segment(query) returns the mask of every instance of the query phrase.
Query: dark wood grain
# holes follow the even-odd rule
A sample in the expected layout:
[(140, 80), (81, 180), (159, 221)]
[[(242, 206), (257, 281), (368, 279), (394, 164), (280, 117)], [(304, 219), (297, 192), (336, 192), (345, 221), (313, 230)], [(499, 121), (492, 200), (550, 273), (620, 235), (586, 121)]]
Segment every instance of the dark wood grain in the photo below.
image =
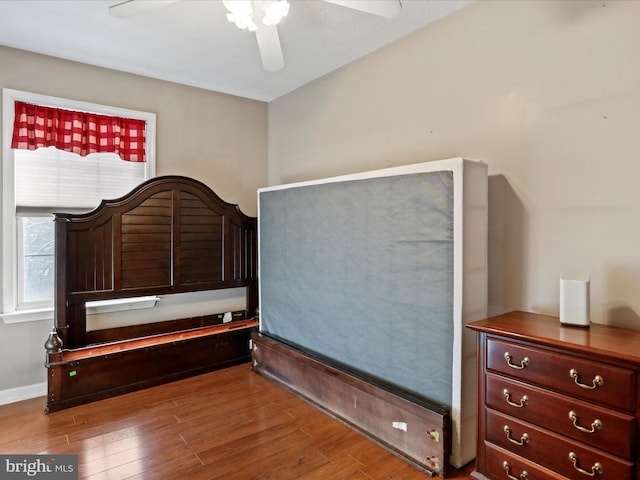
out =
[(566, 326), (561, 325), (557, 317), (519, 311), (516, 311), (482, 320), (469, 325), (471, 329), (499, 335), (509, 339), (531, 341), (541, 341), (547, 346), (559, 348), (566, 353), (580, 353), (589, 356), (608, 355), (616, 351), (616, 358), (620, 361), (628, 362), (633, 365), (640, 364), (640, 331), (617, 328), (592, 323), (589, 328)]
[[(44, 397), (0, 406), (0, 452), (5, 454), (50, 453), (79, 455), (79, 479), (171, 480), (176, 479), (238, 480), (261, 479), (297, 480), (424, 480), (427, 476), (361, 435), (287, 391), (256, 374), (245, 364), (45, 415), (42, 411)], [(461, 470), (450, 469), (448, 478), (452, 480), (468, 480), (473, 464)]]
[[(603, 480), (630, 480), (635, 477), (634, 466), (632, 462), (610, 455), (598, 450), (590, 448), (576, 441), (571, 440), (531, 424), (519, 421), (515, 418), (487, 409), (486, 413), (487, 433), (486, 440), (492, 444), (554, 471), (569, 478), (578, 477), (583, 474), (575, 470), (568, 457), (568, 452), (575, 452), (584, 468), (589, 470), (591, 465), (600, 462), (604, 467), (604, 471), (597, 478)], [(521, 441), (523, 434), (528, 434), (529, 442), (522, 445), (515, 445), (514, 441)], [(511, 431), (507, 437), (504, 430), (505, 425)]]
[[(258, 302), (257, 283), (257, 219), (243, 214), (236, 205), (225, 202), (204, 184), (194, 179), (180, 176), (163, 176), (148, 180), (119, 199), (105, 200), (93, 211), (81, 214), (55, 213), (56, 249), (55, 328), (64, 345), (62, 352), (47, 352), (48, 412), (233, 365), (249, 361), (249, 340), (253, 325), (238, 331), (234, 328), (211, 330), (221, 312), (212, 311), (198, 317), (178, 318), (163, 322), (144, 321), (137, 325), (121, 326), (88, 331), (86, 303), (90, 301), (235, 288), (243, 288), (246, 296), (245, 311), (233, 313), (233, 321), (254, 318)], [(172, 341), (166, 339), (176, 332), (188, 332), (198, 328), (198, 334)], [(117, 348), (104, 355), (98, 346), (118, 342)], [(139, 348), (137, 339), (154, 337)], [(146, 313), (154, 320), (152, 308)], [(94, 357), (87, 355), (87, 351), (96, 351)]]
[(119, 199), (104, 201), (93, 211), (83, 214), (55, 213), (56, 243), (56, 328), (67, 349), (87, 346), (85, 301), (201, 291), (225, 288), (245, 287), (247, 291), (247, 309), (253, 317), (257, 304), (257, 251), (257, 218), (244, 215), (237, 206), (223, 201), (205, 185), (193, 179), (179, 176), (166, 176), (150, 179)]
[[(540, 388), (488, 373), (486, 377), (486, 406), (509, 415), (517, 415), (521, 419), (535, 424), (619, 456), (629, 458), (633, 455), (633, 448), (636, 428), (634, 416), (601, 407)], [(576, 429), (567, 413), (575, 411), (579, 419), (578, 423), (585, 427), (590, 427), (592, 422), (597, 419), (607, 426), (595, 436)], [(521, 406), (524, 396), (527, 400), (526, 408), (506, 403), (505, 390), (509, 392), (509, 401)], [(548, 405), (555, 405), (552, 410)]]
[[(253, 368), (262, 375), (285, 387), (350, 425), (365, 435), (388, 448), (401, 458), (425, 471), (446, 476), (450, 453), (450, 420), (448, 408), (440, 404), (421, 402), (416, 398), (405, 397), (397, 387), (372, 383), (371, 379), (360, 378), (353, 373), (337, 367), (326, 361), (322, 361), (266, 336), (257, 333), (253, 334)], [(397, 421), (404, 424), (404, 429), (398, 425), (394, 426)]]
[[(634, 411), (635, 395), (619, 395), (620, 392), (633, 392), (636, 379), (634, 370), (592, 360), (585, 357), (589, 352), (583, 351), (581, 356), (562, 352), (556, 353), (548, 350), (530, 346), (504, 342), (500, 340), (489, 338), (487, 342), (487, 370), (515, 377), (525, 382), (548, 387), (561, 392), (593, 402), (627, 411)], [(582, 383), (591, 385), (594, 378), (599, 375), (606, 379), (605, 384), (598, 388), (592, 389), (587, 389), (577, 386), (569, 374), (572, 369), (579, 373), (578, 380)], [(515, 369), (506, 362), (505, 357), (507, 353), (516, 358), (511, 363), (519, 364), (523, 358), (529, 359), (529, 364), (521, 370)]]
[[(128, 342), (122, 342), (67, 352), (57, 361), (51, 361), (47, 364), (50, 383), (47, 413), (77, 405), (102, 399), (151, 386), (249, 361), (250, 357), (249, 342), (252, 326), (233, 329), (231, 324), (197, 330), (183, 334), (179, 333)], [(199, 335), (188, 335), (194, 332)]]
[[(562, 325), (556, 317), (517, 311), (468, 324), (469, 328), (478, 332), (478, 447), (473, 478), (478, 480), (516, 478), (525, 470), (533, 477), (556, 479), (593, 477), (605, 480), (640, 480), (640, 444), (638, 440), (640, 421), (640, 332), (594, 324), (587, 328)], [(568, 413), (572, 411), (578, 413), (578, 429)], [(592, 469), (597, 463), (604, 468), (596, 474)], [(601, 428), (594, 428), (595, 418), (602, 422)], [(504, 389), (509, 391), (511, 405), (505, 398)], [(519, 445), (525, 432), (529, 441)], [(595, 382), (596, 376), (602, 376), (601, 382)], [(527, 403), (521, 403), (526, 395)]]

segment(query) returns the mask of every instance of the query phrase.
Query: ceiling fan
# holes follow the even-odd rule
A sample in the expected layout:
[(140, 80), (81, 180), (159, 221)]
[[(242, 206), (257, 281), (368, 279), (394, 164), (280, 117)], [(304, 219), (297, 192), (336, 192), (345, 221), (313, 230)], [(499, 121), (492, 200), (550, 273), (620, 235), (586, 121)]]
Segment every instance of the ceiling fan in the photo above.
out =
[[(284, 60), (277, 25), (282, 18), (288, 14), (290, 6), (288, 0), (221, 0), (228, 12), (227, 19), (241, 29), (255, 32), (259, 51), (264, 69), (268, 71), (277, 71), (284, 67)], [(401, 0), (322, 0), (328, 3), (391, 19), (401, 11)], [(176, 2), (181, 0), (128, 0), (109, 7), (109, 12), (112, 16), (124, 18), (136, 15), (143, 12)]]

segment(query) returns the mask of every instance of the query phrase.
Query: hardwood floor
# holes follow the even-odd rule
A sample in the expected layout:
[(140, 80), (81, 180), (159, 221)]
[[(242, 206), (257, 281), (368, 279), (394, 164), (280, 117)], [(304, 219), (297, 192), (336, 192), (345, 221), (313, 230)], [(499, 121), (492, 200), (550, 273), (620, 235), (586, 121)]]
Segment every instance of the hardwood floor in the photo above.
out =
[[(45, 415), (43, 397), (0, 406), (0, 454), (79, 454), (79, 479), (110, 479), (163, 480), (167, 479), (250, 480), (346, 479), (351, 480), (423, 480), (429, 477), (302, 400), (251, 371), (249, 363), (169, 384)], [(450, 473), (449, 479), (468, 480), (471, 466)]]

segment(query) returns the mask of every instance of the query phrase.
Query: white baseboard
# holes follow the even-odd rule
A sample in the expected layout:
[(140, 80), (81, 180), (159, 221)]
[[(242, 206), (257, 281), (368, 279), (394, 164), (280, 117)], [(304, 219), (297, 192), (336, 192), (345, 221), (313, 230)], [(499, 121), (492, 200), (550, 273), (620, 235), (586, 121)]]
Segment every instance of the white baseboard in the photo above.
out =
[(47, 395), (47, 382), (35, 384), (3, 390), (0, 390), (0, 405), (17, 402), (23, 400), (39, 397)]

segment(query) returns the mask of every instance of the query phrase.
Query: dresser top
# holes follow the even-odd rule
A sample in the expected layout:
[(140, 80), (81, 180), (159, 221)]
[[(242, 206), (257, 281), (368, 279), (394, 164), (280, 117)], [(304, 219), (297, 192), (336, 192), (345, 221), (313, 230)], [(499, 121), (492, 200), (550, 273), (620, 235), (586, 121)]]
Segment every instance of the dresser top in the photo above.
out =
[(557, 317), (519, 311), (515, 311), (471, 323), (466, 327), (479, 332), (497, 335), (512, 339), (538, 343), (567, 350), (571, 350), (587, 355), (596, 355), (616, 358), (636, 364), (640, 364), (640, 331), (612, 327), (593, 323), (588, 327), (584, 327), (561, 325)]

